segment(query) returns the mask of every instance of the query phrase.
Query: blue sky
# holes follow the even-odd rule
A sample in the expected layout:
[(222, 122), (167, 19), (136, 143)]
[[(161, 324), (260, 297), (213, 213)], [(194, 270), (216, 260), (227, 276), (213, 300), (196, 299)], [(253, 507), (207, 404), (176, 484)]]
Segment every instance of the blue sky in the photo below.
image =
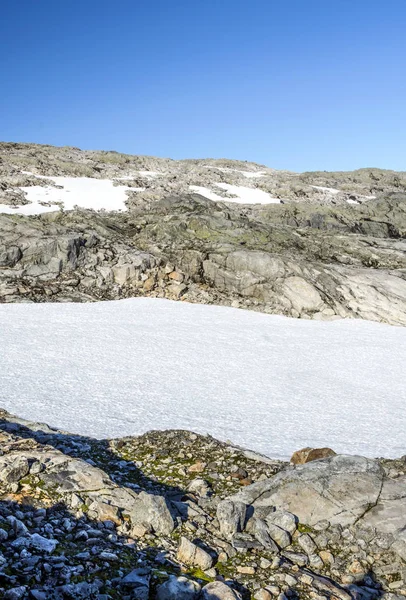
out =
[(276, 168), (296, 170), (343, 170), (374, 166), (406, 171), (406, 0), (158, 0), (72, 0), (68, 2), (21, 0), (3, 0), (0, 27), (0, 140), (27, 141), (179, 158), (196, 157), (223, 157), (254, 161)]

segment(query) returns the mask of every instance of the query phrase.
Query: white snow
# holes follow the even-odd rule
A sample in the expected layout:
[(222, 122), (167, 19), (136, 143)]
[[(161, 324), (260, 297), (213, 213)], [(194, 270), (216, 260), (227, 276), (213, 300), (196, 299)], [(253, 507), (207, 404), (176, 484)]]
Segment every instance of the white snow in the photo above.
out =
[(0, 304), (0, 406), (22, 417), (45, 422), (75, 432), (99, 437), (138, 434), (151, 429), (185, 428), (212, 435), (275, 457), (288, 457), (294, 450), (306, 446), (330, 446), (337, 451), (370, 456), (400, 456), (406, 453), (406, 424), (404, 372), (406, 361), (406, 329), (358, 320), (342, 320), (330, 322), (298, 320), (229, 308), (189, 304), (156, 299), (140, 298), (120, 301), (83, 304)]
[(153, 178), (160, 175), (162, 174), (160, 172), (144, 170), (142, 170), (138, 172), (140, 175), (146, 177)]
[(261, 204), (280, 203), (280, 199), (271, 197), (270, 194), (260, 189), (234, 185), (225, 183), (214, 183), (213, 185), (219, 187), (236, 196), (235, 198), (225, 198), (216, 194), (208, 188), (201, 186), (190, 186), (190, 189), (212, 200), (216, 200), (230, 202), (246, 204)]
[[(36, 176), (41, 179), (51, 180), (64, 189), (38, 186), (22, 187), (21, 189), (27, 192), (27, 199), (32, 203), (14, 208), (7, 205), (0, 205), (0, 213), (32, 215), (59, 210), (58, 202), (62, 202), (64, 210), (72, 210), (76, 205), (82, 208), (98, 210), (103, 209), (109, 211), (125, 210), (126, 190), (131, 189), (126, 186), (114, 186), (112, 180), (83, 177), (50, 177)], [(43, 206), (42, 202), (48, 203), (52, 206)]]
[(249, 178), (255, 178), (264, 176), (267, 173), (263, 171), (250, 172), (248, 171), (244, 171), (240, 170), (242, 171), (238, 171), (246, 177)]
[(205, 168), (214, 169), (224, 172), (236, 172), (240, 173), (246, 177), (248, 178), (252, 178), (261, 177), (267, 173), (264, 171), (255, 171), (255, 172), (236, 169), (224, 167), (218, 167), (214, 165), (205, 165)]
[(329, 192), (333, 194), (337, 194), (341, 192), (341, 190), (334, 188), (319, 186), (312, 185), (309, 187), (311, 187), (318, 190)]
[(212, 191), (208, 188), (201, 186), (190, 185), (189, 188), (190, 190), (199, 194), (211, 200), (228, 201), (230, 200), (219, 195)]

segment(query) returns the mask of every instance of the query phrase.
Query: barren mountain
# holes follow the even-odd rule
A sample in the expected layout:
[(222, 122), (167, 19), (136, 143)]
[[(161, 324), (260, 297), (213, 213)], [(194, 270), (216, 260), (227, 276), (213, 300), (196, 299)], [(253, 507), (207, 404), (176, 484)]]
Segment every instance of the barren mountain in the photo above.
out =
[(322, 172), (296, 174), (242, 161), (205, 159), (176, 161), (167, 159), (28, 144), (2, 143), (0, 149), (0, 302), (88, 301), (144, 295), (235, 306), (303, 318), (329, 319), (340, 317), (356, 317), (395, 324), (406, 325), (406, 174), (376, 169), (332, 173)]

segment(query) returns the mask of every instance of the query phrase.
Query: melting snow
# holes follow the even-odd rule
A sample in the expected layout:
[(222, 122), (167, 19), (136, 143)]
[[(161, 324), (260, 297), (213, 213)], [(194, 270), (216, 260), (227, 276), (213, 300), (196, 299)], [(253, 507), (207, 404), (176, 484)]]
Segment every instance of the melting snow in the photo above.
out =
[(2, 351), (0, 366), (0, 404), (6, 409), (28, 419), (43, 421), (70, 431), (99, 437), (138, 434), (151, 429), (185, 428), (212, 435), (275, 457), (288, 457), (294, 450), (306, 446), (330, 446), (337, 451), (370, 456), (399, 456), (406, 453), (405, 435), (406, 425), (404, 370), (406, 354), (406, 329), (358, 320), (342, 320), (330, 322), (298, 320), (229, 308), (189, 304), (156, 299), (139, 298), (120, 301), (83, 304), (0, 304), (0, 344)]
[(233, 185), (225, 183), (216, 183), (212, 184), (222, 188), (228, 192), (235, 195), (235, 198), (226, 198), (218, 195), (208, 188), (200, 186), (190, 186), (190, 189), (212, 200), (216, 200), (230, 202), (246, 204), (260, 204), (281, 203), (280, 199), (271, 197), (269, 193), (259, 189)]
[(341, 192), (341, 190), (334, 188), (319, 186), (312, 185), (309, 187), (311, 187), (318, 190), (329, 192), (333, 194), (337, 194)]
[[(32, 215), (59, 210), (58, 202), (62, 203), (65, 210), (70, 210), (77, 206), (84, 208), (98, 210), (104, 209), (110, 211), (126, 210), (125, 202), (126, 198), (126, 190), (131, 189), (126, 186), (114, 186), (112, 180), (81, 177), (38, 177), (42, 179), (50, 180), (62, 187), (62, 189), (45, 186), (39, 186), (21, 187), (23, 191), (27, 192), (27, 199), (32, 203), (14, 208), (7, 205), (0, 205), (0, 213)], [(43, 206), (43, 202), (50, 204), (52, 206)]]

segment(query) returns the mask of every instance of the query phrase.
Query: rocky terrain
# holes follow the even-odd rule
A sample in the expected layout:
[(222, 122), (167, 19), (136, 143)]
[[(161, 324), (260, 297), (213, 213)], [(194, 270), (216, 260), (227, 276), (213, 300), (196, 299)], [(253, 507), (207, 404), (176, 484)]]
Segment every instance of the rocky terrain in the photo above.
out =
[(38, 600), (71, 598), (178, 599), (230, 600), (243, 598), (259, 600), (299, 598), (353, 600), (394, 599), (406, 596), (406, 509), (405, 500), (406, 458), (388, 461), (335, 454), (331, 449), (304, 449), (293, 456), (290, 465), (187, 431), (151, 432), (138, 437), (99, 441), (55, 430), (45, 425), (25, 421), (2, 411), (0, 433), (0, 592), (6, 600), (33, 598)]
[[(0, 597), (6, 600), (122, 599), (129, 600), (288, 600), (298, 598), (317, 600), (396, 600), (406, 596), (406, 457), (392, 460), (339, 455), (329, 448), (299, 450), (289, 462), (278, 461), (209, 437), (181, 430), (152, 431), (141, 436), (102, 440), (72, 434), (24, 420), (0, 410)], [(227, 305), (307, 319), (359, 318), (406, 326), (406, 174), (367, 168), (349, 173), (289, 173), (246, 162), (208, 159), (179, 161), (29, 144), (4, 143), (0, 145), (0, 302), (87, 302), (146, 296), (209, 304)], [(91, 207), (69, 199), (72, 180), (96, 198)], [(117, 209), (96, 200), (105, 191), (117, 190)]]
[[(10, 214), (0, 214), (0, 302), (89, 301), (145, 295), (197, 302), (222, 304), (303, 318), (326, 319), (341, 317), (355, 317), (401, 325), (406, 325), (406, 174), (376, 169), (363, 169), (349, 173), (293, 173), (277, 171), (251, 163), (223, 160), (191, 160), (181, 161), (27, 144), (2, 143), (0, 147), (0, 203)], [(56, 189), (58, 180), (44, 179), (62, 176), (97, 181), (108, 180), (122, 187), (127, 210), (115, 211), (82, 209), (63, 210), (63, 202), (46, 206), (46, 213), (26, 217), (17, 211), (28, 204), (27, 193), (30, 187)], [(247, 190), (268, 195), (264, 203), (245, 203)]]

